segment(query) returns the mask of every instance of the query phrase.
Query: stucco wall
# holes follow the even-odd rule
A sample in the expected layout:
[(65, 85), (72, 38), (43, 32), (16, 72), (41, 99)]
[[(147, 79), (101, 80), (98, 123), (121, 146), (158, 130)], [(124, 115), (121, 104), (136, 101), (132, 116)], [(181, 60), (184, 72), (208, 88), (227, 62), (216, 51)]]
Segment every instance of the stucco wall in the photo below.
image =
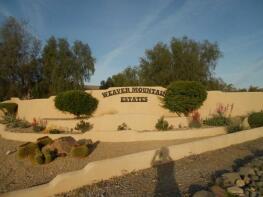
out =
[[(96, 90), (88, 91), (100, 101), (97, 109), (93, 115), (89, 120), (93, 125), (93, 130), (100, 131), (105, 131), (116, 130), (118, 125), (122, 124), (124, 121), (132, 130), (153, 130), (158, 119), (163, 116), (172, 124), (176, 127), (181, 126), (188, 126), (188, 119), (184, 117), (178, 117), (176, 113), (172, 113), (162, 107), (161, 96), (152, 94), (138, 93), (128, 93), (115, 95), (108, 97), (104, 97), (101, 93), (119, 88), (110, 88), (106, 90)], [(202, 118), (204, 118), (214, 113), (218, 104), (222, 104), (231, 106), (233, 104), (232, 116), (245, 115), (250, 112), (263, 110), (263, 92), (232, 92), (227, 93), (219, 91), (209, 91), (207, 99), (199, 110)], [(18, 117), (25, 118), (30, 121), (34, 118), (47, 118), (49, 124), (58, 125), (71, 128), (73, 128), (79, 120), (74, 120), (72, 115), (65, 113), (63, 113), (56, 109), (54, 105), (54, 96), (47, 99), (21, 100), (13, 98), (9, 101), (18, 103)], [(149, 102), (120, 102), (121, 97), (147, 97)], [(150, 87), (161, 91), (165, 91), (165, 89), (161, 87)]]
[[(29, 188), (11, 192), (0, 195), (6, 197), (11, 197), (15, 196), (24, 197), (47, 196), (51, 196), (55, 194), (71, 190), (80, 187), (84, 185), (90, 184), (116, 176), (123, 175), (124, 171), (126, 173), (143, 169), (150, 168), (154, 156), (157, 150), (149, 150), (151, 151), (146, 151), (105, 160), (97, 161), (87, 164), (85, 168), (81, 170), (66, 173), (58, 175), (49, 183)], [(263, 137), (263, 127), (253, 129), (231, 134), (214, 137), (189, 143), (171, 146), (167, 147), (169, 156), (174, 160), (177, 160), (190, 155), (203, 153), (203, 152), (216, 150), (222, 148), (252, 140)]]

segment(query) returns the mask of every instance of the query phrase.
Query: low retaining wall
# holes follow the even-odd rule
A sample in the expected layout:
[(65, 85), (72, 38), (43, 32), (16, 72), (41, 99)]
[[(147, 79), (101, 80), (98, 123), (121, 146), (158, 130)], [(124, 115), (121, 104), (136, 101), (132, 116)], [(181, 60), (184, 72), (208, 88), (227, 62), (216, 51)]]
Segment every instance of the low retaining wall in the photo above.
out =
[(214, 136), (226, 134), (225, 127), (208, 128), (200, 129), (195, 129), (176, 131), (156, 131), (152, 132), (148, 131), (144, 132), (131, 131), (129, 130), (125, 131), (103, 132), (97, 132), (93, 131), (82, 134), (48, 134), (26, 133), (16, 133), (5, 131), (5, 126), (0, 124), (0, 134), (3, 138), (11, 140), (22, 141), (26, 142), (30, 141), (35, 142), (39, 138), (44, 136), (48, 136), (53, 139), (66, 136), (72, 136), (77, 140), (85, 138), (88, 139), (92, 139), (93, 141), (112, 142), (126, 142), (143, 141), (166, 140), (171, 140), (197, 138)]
[[(23, 197), (50, 196), (59, 193), (75, 189), (84, 185), (91, 184), (103, 180), (108, 179), (114, 176), (118, 176), (123, 175), (123, 172), (129, 173), (135, 170), (139, 170), (143, 169), (150, 168), (152, 160), (157, 150), (151, 150), (119, 157), (111, 159), (103, 160), (89, 163), (84, 169), (63, 174), (56, 176), (50, 183), (25, 189), (7, 193), (0, 196), (5, 197), (11, 197), (16, 196)], [(227, 147), (231, 145), (237, 144), (263, 137), (263, 127), (235, 133), (211, 138), (188, 143), (166, 147), (168, 148), (170, 157), (174, 160), (177, 160), (182, 158), (188, 156)]]

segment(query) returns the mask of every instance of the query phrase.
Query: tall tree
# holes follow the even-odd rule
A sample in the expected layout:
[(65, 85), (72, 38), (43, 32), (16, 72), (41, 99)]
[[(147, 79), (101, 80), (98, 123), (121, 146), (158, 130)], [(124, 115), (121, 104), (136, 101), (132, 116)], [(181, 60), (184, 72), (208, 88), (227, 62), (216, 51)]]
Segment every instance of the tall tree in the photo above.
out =
[(48, 84), (49, 88), (49, 94), (56, 94), (63, 91), (67, 90), (76, 89), (84, 89), (84, 82), (90, 80), (91, 75), (93, 75), (95, 71), (94, 62), (95, 64), (95, 59), (92, 55), (90, 48), (87, 43), (86, 45), (80, 41), (75, 41), (72, 48), (66, 39), (62, 38), (57, 40), (55, 37), (51, 37), (44, 48), (42, 56), (43, 58), (43, 83)]
[(31, 90), (39, 78), (39, 71), (40, 67), (39, 63), (40, 45), (40, 41), (31, 34), (28, 30), (26, 22), (17, 20), (13, 17), (9, 17), (2, 25), (0, 29), (0, 38), (1, 42), (0, 47), (0, 76), (1, 98), (6, 99), (12, 96), (26, 97), (26, 96), (31, 94)]

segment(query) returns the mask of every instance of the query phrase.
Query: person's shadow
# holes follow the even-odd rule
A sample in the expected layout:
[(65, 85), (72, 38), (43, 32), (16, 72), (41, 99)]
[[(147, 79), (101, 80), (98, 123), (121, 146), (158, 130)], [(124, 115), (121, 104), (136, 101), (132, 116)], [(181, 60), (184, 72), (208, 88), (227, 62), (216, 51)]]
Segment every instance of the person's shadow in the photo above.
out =
[(156, 151), (152, 160), (151, 164), (157, 171), (157, 180), (155, 189), (154, 194), (155, 197), (166, 196), (180, 197), (182, 196), (175, 179), (175, 174), (174, 163), (171, 158), (169, 154), (169, 149), (166, 147), (162, 147), (161, 149)]

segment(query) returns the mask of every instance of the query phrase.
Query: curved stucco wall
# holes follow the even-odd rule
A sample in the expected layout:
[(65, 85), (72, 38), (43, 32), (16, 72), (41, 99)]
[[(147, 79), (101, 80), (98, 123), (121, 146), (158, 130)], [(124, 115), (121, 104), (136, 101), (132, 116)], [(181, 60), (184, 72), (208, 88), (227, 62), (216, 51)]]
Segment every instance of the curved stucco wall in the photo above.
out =
[(85, 138), (86, 139), (92, 139), (92, 141), (113, 142), (133, 142), (138, 141), (171, 140), (175, 140), (195, 138), (209, 137), (214, 136), (227, 134), (223, 127), (210, 128), (200, 129), (193, 129), (178, 131), (153, 132), (141, 132), (131, 131), (109, 132), (87, 132), (83, 134), (48, 134), (26, 133), (16, 133), (5, 131), (5, 125), (0, 124), (0, 134), (3, 138), (11, 140), (22, 141), (27, 142), (29, 141), (34, 142), (41, 137), (48, 136), (53, 139), (56, 139), (60, 137), (69, 136), (73, 137), (77, 140)]
[[(131, 154), (115, 158), (98, 161), (89, 163), (84, 169), (77, 171), (69, 172), (56, 176), (50, 183), (25, 189), (7, 193), (0, 196), (5, 197), (11, 197), (15, 196), (24, 197), (47, 196), (51, 196), (58, 193), (64, 192), (80, 187), (84, 185), (90, 184), (116, 176), (123, 175), (124, 171), (126, 173), (143, 169), (150, 168), (154, 156), (157, 150), (153, 150), (132, 154)], [(171, 146), (167, 147), (169, 151), (169, 155), (173, 160), (177, 160), (182, 158), (188, 156), (227, 147), (231, 145), (237, 144), (263, 137), (263, 127), (259, 128), (243, 131), (236, 133), (214, 137), (207, 139), (192, 142), (178, 145)]]
[[(93, 115), (89, 120), (93, 125), (93, 130), (98, 131), (105, 131), (116, 130), (118, 126), (124, 122), (133, 130), (153, 130), (158, 119), (163, 115), (167, 121), (175, 127), (181, 126), (184, 127), (188, 125), (188, 119), (185, 117), (178, 117), (176, 113), (172, 113), (162, 107), (161, 96), (152, 94), (138, 93), (128, 93), (115, 95), (103, 98), (102, 93), (119, 89), (117, 88), (110, 88), (106, 90), (96, 90), (88, 91), (100, 101), (97, 109)], [(229, 106), (233, 105), (232, 116), (245, 115), (250, 112), (263, 110), (263, 92), (232, 92), (210, 91), (209, 90), (207, 99), (199, 110), (202, 118), (204, 118), (215, 113), (218, 104), (229, 105)], [(15, 102), (19, 105), (18, 110), (18, 116), (26, 119), (31, 122), (33, 118), (43, 118), (48, 119), (48, 125), (56, 125), (64, 127), (74, 128), (78, 120), (74, 120), (72, 115), (67, 113), (63, 113), (56, 109), (54, 105), (54, 97), (46, 99), (20, 100), (16, 98), (13, 98), (9, 101)], [(149, 102), (120, 102), (122, 97), (147, 97)], [(165, 91), (165, 88), (159, 87), (149, 87), (161, 91)]]

